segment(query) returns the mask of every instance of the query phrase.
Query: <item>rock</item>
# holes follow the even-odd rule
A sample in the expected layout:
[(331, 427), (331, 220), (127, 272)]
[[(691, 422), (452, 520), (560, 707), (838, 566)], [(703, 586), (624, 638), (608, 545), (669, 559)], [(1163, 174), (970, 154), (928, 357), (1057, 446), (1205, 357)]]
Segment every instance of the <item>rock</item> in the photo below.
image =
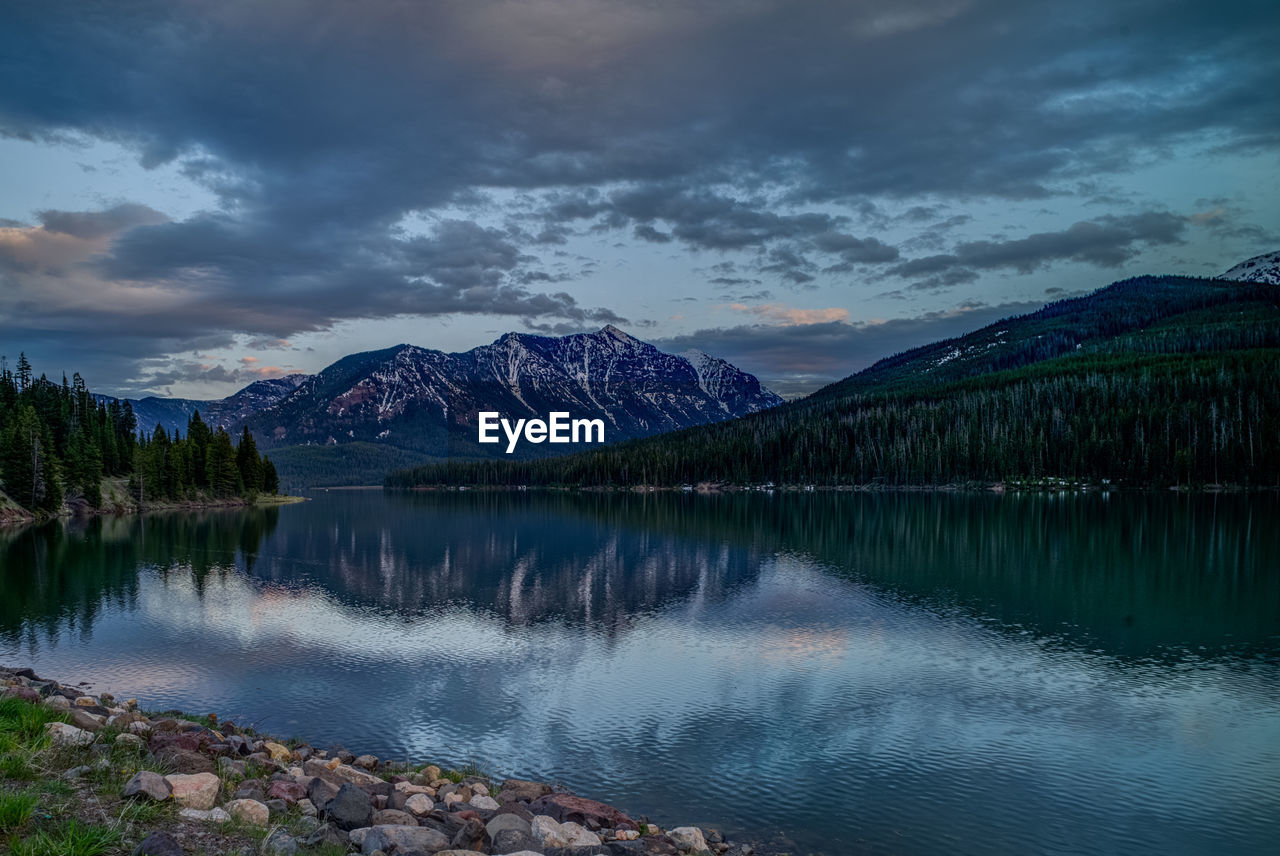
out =
[(368, 773), (342, 763), (338, 763), (331, 767), (325, 762), (312, 759), (303, 763), (303, 769), (306, 775), (319, 777), (339, 784), (346, 782), (358, 785), (378, 785), (385, 784), (383, 780)]
[(293, 757), (291, 750), (279, 743), (267, 741), (263, 744), (263, 748), (269, 755), (273, 761), (288, 763)]
[(306, 835), (301, 841), (304, 846), (315, 848), (326, 846), (332, 846), (345, 848), (350, 840), (346, 832), (342, 831), (332, 824), (325, 823)]
[(309, 799), (305, 798), (297, 802), (297, 808), (303, 817), (314, 817), (319, 813), (314, 803)]
[(124, 747), (136, 751), (142, 751), (145, 747), (144, 741), (137, 735), (130, 733), (120, 733), (115, 740), (115, 745)]
[(307, 787), (307, 797), (316, 807), (322, 807), (337, 795), (340, 786), (322, 778), (316, 777), (310, 780)]
[(79, 696), (74, 701), (75, 706), (82, 707), (95, 707), (99, 704), (98, 700), (90, 696)]
[(386, 825), (372, 827), (365, 836), (360, 846), (362, 854), (371, 854), (378, 850), (386, 852), (396, 847), (396, 852), (406, 853), (416, 850), (431, 854), (450, 847), (449, 839), (441, 832), (433, 828)]
[(636, 823), (621, 811), (604, 803), (568, 794), (550, 794), (538, 798), (529, 805), (529, 810), (536, 815), (545, 815), (562, 822), (571, 822), (594, 825), (598, 828), (637, 828)]
[(515, 801), (531, 801), (552, 793), (552, 788), (548, 784), (530, 781), (513, 779), (503, 781), (499, 796), (502, 802)]
[(52, 722), (45, 725), (46, 732), (51, 736), (53, 745), (58, 746), (86, 746), (94, 742), (94, 735), (88, 731), (69, 724), (58, 722)]
[(171, 767), (177, 772), (183, 774), (213, 774), (216, 768), (213, 760), (195, 751), (185, 749), (174, 746), (168, 746), (154, 752), (156, 758)]
[(475, 817), (466, 818), (464, 825), (455, 833), (449, 845), (456, 850), (469, 851), (483, 850), (488, 837), (485, 825), (482, 821)]
[(352, 830), (348, 833), (349, 839), (349, 843), (357, 849), (361, 849), (365, 840), (372, 831), (372, 827), (366, 827)]
[[(19, 686), (6, 687), (2, 695), (9, 697), (16, 697), (32, 703), (39, 703), (42, 697), (38, 691), (24, 686)], [(69, 701), (67, 706), (70, 707)]]
[(418, 817), (424, 816), (434, 810), (435, 804), (433, 800), (425, 794), (414, 794), (405, 801), (405, 810)]
[(72, 707), (70, 700), (60, 695), (55, 695), (47, 698), (45, 704), (52, 709), (62, 711), (68, 711)]
[(589, 831), (579, 824), (572, 821), (561, 823), (546, 815), (536, 815), (531, 824), (531, 833), (534, 839), (544, 847), (598, 846), (603, 843), (599, 836)]
[(234, 777), (242, 779), (247, 775), (247, 769), (244, 761), (240, 761), (227, 757), (220, 757), (218, 760), (218, 767), (225, 774)]
[(484, 795), (475, 795), (470, 799), (470, 804), (473, 808), (489, 811), (497, 811), (500, 807), (499, 803), (491, 797)]
[(681, 852), (688, 853), (701, 853), (709, 850), (702, 831), (696, 827), (686, 826), (668, 830), (667, 835)]
[(62, 774), (62, 778), (66, 780), (71, 781), (78, 779), (87, 774), (92, 772), (93, 768), (88, 766), (81, 765), (68, 769)]
[(423, 794), (434, 797), (436, 792), (428, 786), (419, 785), (408, 782), (396, 782), (393, 786), (395, 791), (410, 795)]
[(180, 816), (187, 819), (215, 823), (225, 823), (230, 821), (232, 817), (227, 811), (222, 808), (216, 807), (209, 810), (203, 810), (188, 808), (180, 809), (179, 814)]
[(270, 812), (266, 805), (254, 799), (243, 798), (230, 801), (225, 808), (231, 817), (241, 822), (257, 826), (264, 827), (269, 824)]
[(297, 852), (298, 846), (296, 840), (283, 829), (277, 829), (264, 840), (261, 846), (261, 852), (273, 856), (292, 856)]
[(307, 787), (299, 782), (271, 782), (271, 786), (266, 791), (266, 796), (272, 800), (283, 800), (290, 805), (296, 805), (299, 800), (307, 800)]
[(184, 856), (184, 852), (178, 841), (170, 833), (156, 831), (149, 834), (132, 852), (132, 856)]
[(370, 826), (373, 812), (370, 796), (356, 785), (348, 783), (341, 787), (335, 797), (324, 806), (324, 813), (340, 828), (348, 830)]
[(418, 824), (415, 818), (410, 814), (404, 811), (393, 809), (385, 809), (374, 812), (372, 819), (372, 825), (392, 825), (417, 826)]
[(69, 712), (69, 717), (73, 726), (91, 732), (97, 732), (103, 727), (103, 723), (92, 715), (80, 709), (73, 708)]
[(150, 771), (140, 771), (131, 777), (122, 790), (122, 797), (128, 798), (147, 799), (155, 801), (163, 801), (169, 799), (173, 792), (172, 785), (160, 774)]
[(140, 735), (147, 735), (151, 733), (153, 729), (151, 723), (139, 721), (131, 723), (128, 727), (129, 732)]
[(486, 830), (490, 837), (495, 839), (500, 832), (510, 830), (517, 831), (525, 835), (531, 835), (531, 825), (529, 821), (513, 813), (504, 813), (494, 816), (486, 825)]
[(378, 767), (379, 761), (376, 756), (370, 754), (366, 754), (357, 757), (351, 762), (354, 766), (372, 771)]
[(466, 783), (471, 790), (473, 796), (478, 794), (488, 796), (490, 795), (490, 790), (487, 784), (478, 780), (468, 780)]
[(507, 829), (499, 832), (492, 838), (492, 849), (494, 853), (509, 854), (540, 852), (532, 849), (539, 846), (535, 839), (529, 834), (512, 829)]
[(183, 774), (172, 774), (164, 778), (172, 787), (172, 797), (180, 806), (204, 810), (211, 809), (215, 804), (221, 784), (217, 776), (206, 772), (189, 775)]
[(287, 812), (289, 808), (289, 803), (281, 799), (268, 799), (265, 803), (272, 814), (283, 814)]

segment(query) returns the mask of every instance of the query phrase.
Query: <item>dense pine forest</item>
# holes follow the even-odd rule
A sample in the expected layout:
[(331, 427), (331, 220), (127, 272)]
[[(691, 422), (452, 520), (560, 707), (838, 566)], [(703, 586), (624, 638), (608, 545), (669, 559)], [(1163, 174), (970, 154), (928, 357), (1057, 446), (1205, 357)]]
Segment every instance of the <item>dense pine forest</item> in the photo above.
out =
[(677, 485), (682, 483), (930, 486), (947, 484), (1040, 481), (1053, 478), (1141, 487), (1280, 484), (1280, 290), (1269, 285), (1171, 277), (1142, 277), (950, 340), (894, 356), (806, 399), (741, 419), (554, 459), (518, 462), (452, 461), (392, 473), (385, 483), (393, 489), (432, 485), (568, 485), (591, 486)]
[(148, 437), (137, 437), (135, 417), (128, 402), (95, 400), (79, 374), (58, 384), (42, 375), (36, 379), (24, 354), (13, 372), (5, 364), (0, 369), (0, 480), (8, 497), (29, 512), (56, 514), (67, 502), (97, 508), (103, 504), (103, 479), (127, 480), (129, 495), (140, 506), (170, 501), (216, 501), (278, 492), (279, 480), (271, 460), (258, 454), (253, 438), (246, 430), (236, 445), (224, 429), (211, 430), (196, 413), (189, 420), (185, 437), (159, 427)]

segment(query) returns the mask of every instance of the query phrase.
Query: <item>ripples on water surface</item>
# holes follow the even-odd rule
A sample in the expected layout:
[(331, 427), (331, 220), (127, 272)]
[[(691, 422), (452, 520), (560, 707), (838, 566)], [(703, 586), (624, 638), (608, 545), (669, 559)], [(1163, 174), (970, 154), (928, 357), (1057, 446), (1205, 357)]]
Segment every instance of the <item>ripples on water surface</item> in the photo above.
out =
[(663, 822), (698, 822), (781, 844), (795, 853), (1270, 853), (1280, 833), (1280, 514), (1274, 497), (844, 495), (612, 496), (332, 492), (299, 506), (55, 524), (0, 535), (0, 661), (138, 696), (145, 707), (212, 711), (272, 731), (391, 756), (478, 763), (498, 772), (556, 781)]

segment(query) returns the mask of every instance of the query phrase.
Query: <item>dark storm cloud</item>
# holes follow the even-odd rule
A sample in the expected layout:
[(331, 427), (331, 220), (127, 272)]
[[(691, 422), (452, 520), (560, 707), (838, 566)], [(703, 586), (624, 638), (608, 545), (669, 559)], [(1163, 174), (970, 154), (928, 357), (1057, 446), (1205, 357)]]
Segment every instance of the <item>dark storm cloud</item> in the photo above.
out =
[(1106, 268), (1117, 267), (1137, 256), (1141, 247), (1182, 243), (1189, 218), (1163, 212), (1153, 212), (1121, 216), (1107, 215), (1091, 221), (1078, 222), (1061, 231), (1032, 234), (1024, 238), (1001, 241), (972, 241), (959, 243), (953, 252), (911, 259), (888, 268), (887, 273), (905, 278), (917, 278), (921, 288), (941, 288), (971, 281), (977, 277), (976, 271), (1008, 268), (1026, 274), (1055, 261), (1076, 261)]
[(835, 321), (822, 323), (783, 325), (755, 324), (703, 329), (686, 335), (654, 340), (660, 348), (678, 352), (692, 347), (711, 352), (759, 376), (767, 386), (788, 397), (805, 394), (866, 367), (883, 357), (941, 339), (957, 336), (1007, 317), (1039, 309), (1042, 303), (1007, 303), (994, 306), (971, 300), (952, 310), (928, 312), (915, 317), (876, 322), (850, 323)]
[[(901, 0), (891, 3), (784, 0), (708, 3), (614, 0), (480, 0), (413, 4), (380, 0), (64, 3), (18, 0), (5, 6), (0, 48), (9, 85), (0, 89), (0, 134), (31, 140), (103, 139), (129, 146), (148, 167), (177, 160), (186, 174), (217, 193), (222, 207), (179, 223), (106, 221), (106, 211), (41, 216), (40, 239), (115, 243), (78, 249), (81, 269), (61, 283), (14, 273), (3, 284), (0, 336), (21, 329), (20, 310), (36, 292), (49, 295), (35, 329), (114, 329), (113, 308), (98, 319), (84, 292), (125, 299), (138, 321), (131, 342), (241, 331), (282, 337), (354, 317), (491, 312), (572, 324), (592, 315), (567, 294), (532, 290), (544, 275), (535, 248), (566, 241), (568, 222), (703, 251), (748, 254), (747, 267), (793, 285), (807, 285), (817, 272), (892, 265), (900, 251), (832, 210), (860, 212), (862, 228), (878, 221), (870, 195), (917, 201), (906, 216), (926, 224), (939, 200), (1042, 198), (1181, 146), (1211, 141), (1223, 151), (1273, 150), (1280, 142), (1275, 83), (1280, 73), (1274, 0), (1025, 3), (1020, 0)], [(1052, 259), (1115, 266), (1145, 244), (1177, 241), (1181, 228), (1172, 215), (1147, 214), (1145, 221), (1101, 217), (1062, 233), (960, 244), (951, 252), (900, 263), (897, 272), (923, 280), (977, 270), (1031, 270)], [(425, 235), (402, 234), (407, 216), (475, 207), (494, 189), (527, 193), (539, 226), (527, 232), (442, 221)]]

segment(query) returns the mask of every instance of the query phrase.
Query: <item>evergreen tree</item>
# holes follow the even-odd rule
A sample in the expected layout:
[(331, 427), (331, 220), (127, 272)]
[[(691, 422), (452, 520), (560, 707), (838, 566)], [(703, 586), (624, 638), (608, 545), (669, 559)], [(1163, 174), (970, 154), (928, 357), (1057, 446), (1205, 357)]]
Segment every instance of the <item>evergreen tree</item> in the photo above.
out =
[(246, 425), (242, 432), (236, 455), (236, 463), (244, 490), (251, 494), (262, 490), (262, 464), (252, 435)]
[(274, 465), (268, 457), (264, 456), (262, 460), (263, 483), (262, 491), (272, 495), (278, 494), (279, 488), (279, 479), (277, 471)]

